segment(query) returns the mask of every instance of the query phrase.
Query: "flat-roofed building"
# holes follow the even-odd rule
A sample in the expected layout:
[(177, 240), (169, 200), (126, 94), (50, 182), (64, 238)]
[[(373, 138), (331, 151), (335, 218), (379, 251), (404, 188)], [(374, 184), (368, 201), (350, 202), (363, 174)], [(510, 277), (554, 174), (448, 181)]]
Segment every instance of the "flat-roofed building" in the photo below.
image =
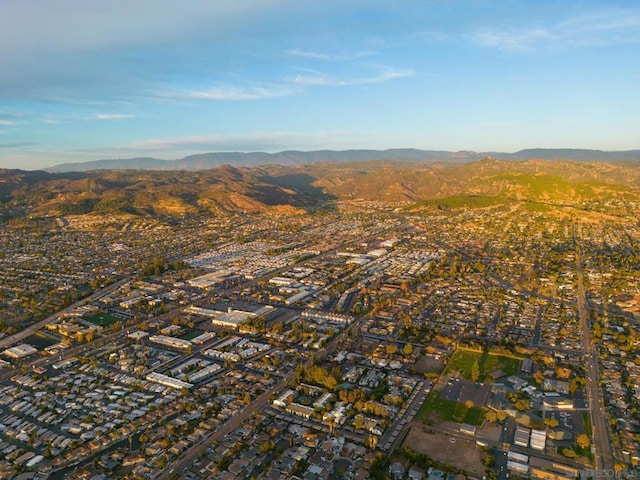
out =
[(529, 466), (528, 465), (513, 461), (508, 461), (507, 463), (507, 467), (510, 471), (515, 472), (519, 474), (525, 475), (528, 474), (529, 470)]
[(547, 393), (544, 397), (543, 402), (543, 409), (548, 410), (570, 410), (574, 408), (573, 400), (569, 398), (558, 395), (560, 394), (555, 394), (555, 395)]
[(189, 389), (193, 387), (193, 384), (162, 374), (155, 372), (147, 374), (146, 379), (155, 383), (156, 383), (173, 388), (178, 389), (186, 388)]
[(290, 403), (286, 408), (286, 412), (308, 419), (312, 414), (314, 409), (297, 403)]
[(515, 433), (514, 440), (514, 445), (524, 447), (529, 447), (529, 443), (530, 431), (529, 429), (524, 427), (518, 426)]
[(204, 344), (213, 339), (217, 336), (215, 332), (206, 332), (202, 334), (192, 339), (191, 338), (192, 343), (200, 345)]
[(14, 346), (7, 349), (2, 352), (4, 356), (14, 359), (19, 359), (24, 358), (28, 356), (36, 354), (38, 350), (30, 345), (26, 344), (22, 344), (20, 345)]
[(173, 337), (161, 335), (155, 335), (149, 337), (149, 341), (158, 344), (169, 347), (176, 348), (183, 350), (187, 350), (193, 346), (191, 341)]
[(508, 460), (511, 460), (520, 463), (524, 464), (528, 464), (530, 458), (526, 455), (522, 454), (512, 451), (508, 451), (507, 456)]
[(126, 337), (136, 340), (142, 340), (149, 337), (149, 333), (148, 333), (144, 331), (137, 330), (139, 331), (134, 331), (129, 333)]
[(531, 431), (530, 444), (531, 448), (537, 450), (543, 451), (545, 449), (546, 439), (546, 432), (543, 430), (538, 430), (534, 429)]
[(238, 275), (227, 271), (218, 271), (205, 274), (201, 276), (188, 280), (187, 283), (191, 286), (204, 289), (211, 287), (211, 286), (228, 284), (240, 278)]
[(281, 396), (272, 401), (273, 405), (283, 408), (285, 408), (288, 404), (292, 402), (295, 397), (295, 392), (292, 390), (286, 390)]

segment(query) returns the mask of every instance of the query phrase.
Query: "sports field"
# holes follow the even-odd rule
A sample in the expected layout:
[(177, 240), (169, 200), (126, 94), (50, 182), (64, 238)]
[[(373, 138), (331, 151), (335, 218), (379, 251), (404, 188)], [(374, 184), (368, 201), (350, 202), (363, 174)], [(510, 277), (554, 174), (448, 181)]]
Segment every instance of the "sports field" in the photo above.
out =
[(86, 318), (86, 320), (96, 325), (100, 326), (107, 327), (119, 322), (123, 321), (123, 319), (109, 314), (97, 314)]

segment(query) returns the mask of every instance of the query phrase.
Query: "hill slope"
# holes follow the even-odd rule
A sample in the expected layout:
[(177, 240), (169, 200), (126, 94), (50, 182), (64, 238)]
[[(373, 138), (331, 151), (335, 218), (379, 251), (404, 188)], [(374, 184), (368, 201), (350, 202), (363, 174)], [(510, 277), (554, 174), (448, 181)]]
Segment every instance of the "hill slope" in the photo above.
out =
[(572, 203), (599, 199), (604, 200), (614, 198), (637, 198), (640, 187), (640, 167), (636, 164), (617, 165), (606, 163), (536, 160), (522, 161), (504, 161), (491, 158), (461, 165), (437, 164), (430, 165), (389, 162), (377, 162), (342, 164), (318, 164), (277, 169), (272, 167), (268, 181), (288, 187), (301, 188), (296, 182), (296, 175), (315, 179), (310, 184), (338, 198), (351, 199), (381, 200), (392, 202), (408, 202), (464, 194), (546, 201), (552, 200)]
[(5, 211), (14, 210), (22, 213), (62, 215), (122, 213), (141, 215), (166, 216), (182, 216), (190, 214), (244, 212), (287, 214), (304, 212), (303, 208), (311, 206), (316, 200), (310, 200), (306, 194), (262, 181), (250, 170), (225, 167), (200, 172), (170, 171), (112, 170), (63, 173), (27, 172), (11, 170), (0, 171), (0, 202)]
[(640, 201), (640, 163), (615, 164), (607, 163), (538, 160), (507, 161), (488, 158), (483, 160), (464, 164), (403, 162), (393, 161), (316, 163), (290, 166), (269, 165), (251, 168), (237, 168), (225, 166), (203, 171), (112, 170), (61, 173), (27, 172), (16, 170), (0, 170), (0, 212), (4, 217), (22, 215), (64, 215), (127, 214), (157, 216), (182, 216), (194, 214), (219, 214), (241, 212), (284, 214), (301, 213), (335, 200), (363, 199), (405, 205), (420, 201), (465, 196), (486, 197), (494, 200), (472, 201), (474, 205), (492, 204), (500, 200), (537, 202), (574, 205), (607, 200)]

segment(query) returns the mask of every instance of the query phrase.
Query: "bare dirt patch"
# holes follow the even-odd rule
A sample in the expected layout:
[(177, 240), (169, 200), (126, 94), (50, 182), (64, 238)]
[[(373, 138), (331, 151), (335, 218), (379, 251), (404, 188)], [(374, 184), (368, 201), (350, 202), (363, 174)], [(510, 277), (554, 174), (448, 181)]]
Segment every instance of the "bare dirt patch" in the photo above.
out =
[(427, 432), (428, 427), (418, 424), (412, 426), (402, 445), (410, 448), (419, 453), (427, 455), (435, 461), (451, 465), (452, 466), (464, 470), (469, 474), (481, 478), (485, 471), (482, 462), (482, 454), (474, 440), (455, 437), (442, 433), (437, 432), (431, 433)]

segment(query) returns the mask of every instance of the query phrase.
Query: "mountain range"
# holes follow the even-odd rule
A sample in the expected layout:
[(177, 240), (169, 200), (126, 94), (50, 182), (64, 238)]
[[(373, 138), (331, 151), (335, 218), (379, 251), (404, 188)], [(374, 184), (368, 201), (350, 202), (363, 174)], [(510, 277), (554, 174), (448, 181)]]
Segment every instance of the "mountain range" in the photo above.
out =
[(246, 167), (262, 165), (282, 165), (286, 166), (319, 162), (349, 162), (360, 161), (393, 160), (424, 162), (445, 162), (462, 163), (478, 161), (488, 156), (503, 160), (522, 160), (533, 159), (617, 162), (640, 161), (640, 150), (608, 152), (599, 150), (573, 149), (527, 149), (513, 153), (460, 151), (456, 152), (412, 149), (391, 149), (387, 150), (356, 150), (334, 151), (330, 150), (312, 151), (284, 151), (277, 153), (253, 152), (249, 153), (237, 152), (220, 152), (197, 154), (174, 160), (164, 160), (148, 157), (124, 159), (111, 159), (74, 163), (65, 163), (44, 169), (52, 173), (79, 171), (123, 169), (166, 170), (204, 170), (227, 164), (236, 167)]
[(301, 214), (340, 201), (364, 200), (381, 202), (403, 208), (438, 206), (488, 206), (508, 203), (587, 207), (606, 211), (610, 201), (617, 201), (623, 210), (626, 202), (640, 202), (640, 161), (615, 162), (560, 160), (504, 160), (488, 157), (472, 162), (425, 162), (414, 160), (337, 161), (246, 167), (222, 166), (201, 171), (128, 169), (54, 173), (41, 171), (0, 170), (0, 220), (30, 216), (55, 217), (59, 216), (115, 214), (160, 217), (182, 217), (190, 215), (213, 215), (235, 213), (261, 213), (283, 215)]

